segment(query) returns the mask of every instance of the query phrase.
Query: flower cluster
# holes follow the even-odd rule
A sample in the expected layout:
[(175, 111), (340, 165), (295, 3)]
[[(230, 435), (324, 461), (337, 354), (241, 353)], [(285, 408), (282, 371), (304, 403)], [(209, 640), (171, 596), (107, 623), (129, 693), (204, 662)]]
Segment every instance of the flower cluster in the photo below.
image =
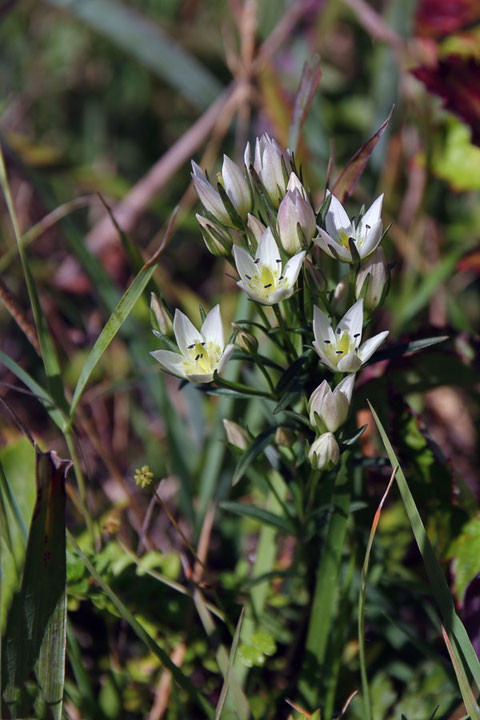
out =
[[(307, 456), (316, 469), (328, 469), (338, 462), (340, 451), (335, 434), (347, 420), (356, 374), (386, 338), (388, 330), (361, 342), (365, 325), (372, 311), (382, 303), (388, 290), (389, 276), (384, 254), (380, 244), (383, 236), (382, 211), (383, 195), (379, 196), (367, 211), (351, 219), (337, 197), (328, 190), (322, 207), (316, 211), (296, 166), (294, 157), (267, 134), (256, 139), (253, 154), (249, 142), (244, 152), (244, 168), (225, 155), (216, 183), (212, 183), (197, 163), (192, 162), (192, 179), (204, 211), (196, 216), (207, 248), (213, 255), (225, 257), (239, 275), (237, 284), (257, 306), (260, 316), (268, 324), (263, 328), (292, 361), (302, 353), (306, 343), (318, 354), (323, 371), (331, 372), (337, 384), (332, 388), (325, 378), (313, 392), (308, 402), (309, 423), (316, 434)], [(176, 309), (173, 324), (176, 346), (169, 340), (168, 348), (151, 353), (165, 371), (192, 382), (210, 382), (216, 379), (235, 348), (232, 341), (225, 345), (220, 309), (218, 305), (207, 315), (199, 331), (182, 312)], [(335, 289), (329, 289), (319, 248), (326, 255), (344, 264), (349, 268)], [(258, 341), (253, 335), (248, 343), (242, 342), (246, 331), (236, 324), (233, 340), (258, 362)], [(278, 327), (276, 331), (265, 313), (265, 307), (273, 306)], [(157, 303), (153, 310), (159, 326), (168, 327)], [(261, 367), (274, 393), (275, 387), (266, 369)], [(232, 426), (227, 424), (227, 434), (232, 435)], [(166, 334), (156, 333), (165, 341)], [(241, 444), (248, 442), (245, 434)]]

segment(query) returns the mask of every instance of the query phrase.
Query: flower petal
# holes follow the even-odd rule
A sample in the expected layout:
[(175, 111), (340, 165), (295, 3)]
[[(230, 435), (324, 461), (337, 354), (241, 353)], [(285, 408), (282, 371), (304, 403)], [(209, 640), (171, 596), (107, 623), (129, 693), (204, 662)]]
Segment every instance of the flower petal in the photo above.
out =
[(248, 283), (241, 280), (236, 283), (238, 287), (239, 287), (250, 296), (253, 300), (262, 304), (271, 304), (263, 298), (256, 294), (254, 290), (250, 287)]
[(325, 340), (329, 340), (332, 344), (336, 345), (335, 335), (327, 317), (317, 306), (314, 306), (313, 321), (313, 330), (316, 342), (321, 345)]
[(355, 353), (349, 353), (340, 359), (337, 366), (337, 370), (341, 372), (345, 372), (354, 373), (358, 371), (362, 365), (362, 361), (359, 356)]
[(335, 240), (327, 233), (318, 226), (319, 235), (312, 241), (331, 257), (335, 259), (339, 259), (344, 262), (352, 262), (350, 250), (346, 248)]
[(313, 341), (313, 346), (320, 358), (323, 364), (324, 364), (330, 369), (334, 372), (336, 372), (337, 368), (331, 361), (327, 356), (324, 351), (319, 342)]
[(194, 383), (207, 383), (212, 382), (213, 378), (213, 373), (206, 373), (204, 374), (187, 374), (186, 377), (187, 380)]
[(289, 287), (293, 287), (296, 282), (306, 254), (303, 250), (302, 252), (298, 253), (288, 260), (283, 271), (284, 279)]
[(367, 340), (362, 344), (358, 351), (358, 354), (361, 359), (362, 363), (364, 363), (372, 356), (375, 351), (382, 343), (385, 340), (389, 333), (389, 331), (384, 331)]
[(166, 350), (158, 350), (150, 353), (160, 364), (163, 370), (173, 374), (182, 378), (186, 378), (183, 366), (183, 359), (180, 354)]
[(343, 393), (347, 399), (349, 404), (350, 404), (352, 396), (353, 389), (355, 382), (355, 378), (356, 380), (355, 374), (351, 374), (346, 377), (338, 384), (334, 390), (334, 394), (337, 393)]
[(279, 250), (270, 228), (268, 228), (263, 235), (257, 249), (256, 258), (260, 260), (260, 264), (268, 267), (273, 275), (278, 269), (280, 263), (276, 263), (280, 256)]
[(187, 351), (190, 346), (198, 343), (202, 343), (203, 339), (200, 333), (185, 314), (176, 308), (173, 323), (173, 328), (178, 346), (183, 356), (184, 355), (189, 355)]
[(228, 344), (225, 349), (216, 369), (216, 370), (219, 375), (230, 358), (235, 348), (235, 344)]
[(293, 294), (294, 288), (292, 287), (288, 288), (284, 288), (280, 287), (272, 293), (269, 296), (268, 300), (261, 300), (262, 304), (273, 305), (285, 299), (288, 299)]
[(208, 314), (201, 328), (201, 334), (207, 343), (211, 342), (215, 346), (216, 346), (222, 351), (224, 347), (224, 334), (222, 320), (220, 310), (220, 306), (217, 304)]
[(257, 267), (252, 258), (245, 249), (241, 248), (238, 246), (234, 246), (233, 251), (236, 267), (241, 279), (246, 282), (258, 273)]
[(384, 194), (382, 193), (372, 204), (360, 221), (359, 225), (360, 235), (362, 236), (366, 234), (366, 226), (373, 227), (381, 218), (382, 206)]
[(327, 233), (335, 239), (339, 239), (340, 231), (342, 230), (348, 235), (352, 235), (353, 231), (352, 224), (347, 214), (342, 205), (336, 197), (332, 193), (328, 192), (328, 194), (331, 198), (330, 205), (325, 217), (325, 226)]
[(382, 236), (383, 227), (381, 219), (371, 227), (371, 228), (367, 233), (363, 244), (359, 247), (359, 251), (362, 258), (364, 258), (373, 253), (380, 243)]
[(363, 300), (360, 299), (351, 307), (340, 321), (337, 328), (342, 332), (346, 331), (350, 338), (358, 337), (357, 344), (361, 341), (362, 328), (363, 324)]

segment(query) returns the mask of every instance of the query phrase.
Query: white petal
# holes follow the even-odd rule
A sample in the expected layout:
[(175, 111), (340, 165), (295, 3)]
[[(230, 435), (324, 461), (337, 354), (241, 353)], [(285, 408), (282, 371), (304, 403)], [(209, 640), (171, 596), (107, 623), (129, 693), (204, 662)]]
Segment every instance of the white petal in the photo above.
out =
[(351, 338), (357, 336), (355, 339), (358, 344), (361, 340), (363, 321), (363, 300), (360, 299), (351, 307), (340, 321), (337, 327), (342, 331), (340, 332), (346, 331)]
[(374, 202), (370, 207), (362, 218), (359, 225), (359, 231), (361, 228), (361, 234), (363, 237), (367, 225), (372, 228), (380, 219), (381, 222), (381, 217), (383, 198), (383, 192)]
[(268, 267), (273, 274), (277, 271), (280, 264), (276, 262), (280, 257), (279, 250), (270, 228), (268, 228), (263, 235), (257, 249), (256, 258), (260, 260), (260, 264)]
[(263, 304), (271, 304), (263, 298), (256, 294), (247, 283), (242, 280), (239, 281), (237, 281), (237, 286), (241, 288), (245, 292), (254, 300)]
[(287, 262), (283, 271), (284, 279), (286, 280), (289, 287), (293, 287), (296, 282), (306, 254), (307, 252), (303, 251), (290, 258)]
[(317, 341), (313, 341), (313, 346), (320, 358), (323, 363), (330, 369), (335, 372), (337, 368), (325, 354), (323, 349)]
[(319, 345), (323, 344), (325, 340), (329, 340), (334, 345), (336, 344), (335, 335), (327, 317), (317, 306), (314, 306), (313, 321), (313, 330), (315, 339)]
[(247, 169), (248, 171), (251, 163), (251, 155), (250, 142), (247, 142), (244, 153), (244, 162)]
[(315, 419), (315, 413), (317, 413), (320, 417), (325, 395), (327, 392), (331, 392), (328, 382), (325, 379), (313, 392), (309, 400), (309, 416), (311, 425), (315, 427), (316, 424)]
[(206, 342), (211, 342), (222, 350), (224, 346), (224, 336), (222, 320), (220, 310), (220, 306), (217, 304), (208, 314), (201, 328), (201, 334)]
[[(350, 250), (333, 239), (330, 235), (320, 228), (317, 228), (320, 234), (314, 239), (314, 243), (318, 246), (331, 257), (335, 259), (339, 259), (344, 262), (352, 262)], [(333, 248), (334, 252), (330, 249)]]
[(359, 356), (355, 353), (350, 353), (341, 358), (337, 366), (338, 371), (343, 372), (355, 373), (359, 370), (362, 364), (362, 361)]
[(191, 162), (192, 168), (193, 173), (192, 174), (193, 176), (202, 178), (206, 180), (204, 173), (201, 168), (196, 162), (192, 160)]
[(270, 295), (268, 300), (262, 300), (261, 302), (269, 305), (273, 305), (281, 301), (290, 297), (293, 293), (294, 287), (288, 288), (279, 288), (272, 293)]
[(212, 382), (213, 378), (213, 373), (207, 373), (203, 374), (187, 374), (186, 377), (190, 382), (207, 383)]
[(237, 271), (244, 282), (248, 282), (249, 278), (254, 277), (258, 272), (257, 266), (246, 250), (237, 246), (233, 246), (233, 252)]
[(166, 350), (158, 350), (150, 353), (160, 364), (164, 370), (182, 378), (186, 377), (183, 367), (183, 359), (180, 354)]
[(347, 214), (342, 205), (332, 193), (328, 192), (331, 198), (330, 205), (325, 218), (325, 224), (327, 233), (337, 240), (341, 229), (348, 235), (351, 235), (353, 231), (352, 224)]
[(358, 353), (361, 360), (364, 364), (373, 354), (386, 338), (390, 331), (384, 331), (369, 339), (364, 342), (359, 349)]
[(228, 344), (225, 349), (216, 369), (219, 375), (230, 358), (235, 348), (235, 344)]
[(362, 245), (358, 247), (360, 256), (363, 258), (373, 253), (375, 249), (376, 249), (380, 242), (382, 237), (383, 227), (381, 220), (373, 225), (368, 232)]
[(347, 399), (350, 405), (354, 384), (356, 379), (354, 373), (344, 378), (335, 388), (334, 393), (343, 393)]
[(188, 347), (197, 343), (203, 342), (203, 339), (200, 333), (185, 314), (176, 308), (173, 324), (173, 328), (178, 346), (183, 356), (187, 354)]

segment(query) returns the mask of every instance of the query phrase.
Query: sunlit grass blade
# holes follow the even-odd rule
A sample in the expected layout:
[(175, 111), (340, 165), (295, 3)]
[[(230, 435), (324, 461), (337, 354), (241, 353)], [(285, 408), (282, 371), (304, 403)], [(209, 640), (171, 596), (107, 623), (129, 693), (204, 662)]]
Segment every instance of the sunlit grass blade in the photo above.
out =
[(59, 720), (62, 716), (66, 631), (66, 568), (65, 545), (65, 475), (70, 463), (61, 460), (53, 453), (36, 452), (36, 464), (37, 501), (30, 528), (21, 589), (14, 597), (2, 643), (2, 698), (4, 705), (14, 717), (30, 715), (31, 711), (25, 687), (33, 672), (38, 683), (40, 696), (48, 705), (53, 718)]
[(112, 0), (84, 0), (80, 2), (71, 2), (71, 0), (48, 0), (50, 5), (69, 12), (94, 29), (107, 37), (123, 50), (129, 53), (158, 76), (165, 80), (189, 100), (201, 108), (205, 108), (220, 94), (222, 87), (219, 81), (194, 57), (170, 39), (160, 27), (132, 8)]
[(279, 530), (288, 535), (296, 535), (295, 530), (290, 521), (278, 515), (261, 508), (255, 506), (237, 502), (225, 501), (220, 504), (221, 508), (241, 516), (248, 517), (257, 520), (261, 523), (267, 524)]
[(452, 644), (444, 627), (442, 625), (442, 635), (450, 657), (453, 666), (464, 703), (471, 720), (480, 720), (480, 709), (474, 697), (462, 664)]
[(149, 261), (144, 265), (120, 300), (117, 306), (96, 341), (83, 367), (74, 392), (69, 415), (68, 424), (71, 425), (77, 405), (92, 373), (97, 364), (133, 308), (152, 276), (156, 265), (171, 236), (174, 226), (175, 212), (170, 221), (161, 245)]
[(383, 426), (377, 414), (369, 402), (369, 406), (387, 452), (392, 468), (397, 468), (396, 480), (411, 527), (421, 554), (434, 597), (441, 614), (446, 631), (450, 640), (459, 654), (463, 665), (467, 667), (476, 684), (480, 689), (480, 663), (463, 624), (456, 613), (453, 599), (441, 568), (427, 534), (404, 474)]
[(243, 607), (235, 631), (235, 633), (230, 651), (227, 670), (222, 688), (217, 705), (214, 720), (219, 720), (221, 716), (230, 686), (231, 678), (233, 672), (233, 663), (235, 658), (240, 636), (245, 610)]
[(358, 624), (359, 650), (364, 708), (364, 714), (365, 720), (371, 720), (373, 716), (372, 711), (366, 666), (365, 639), (365, 608), (367, 584), (367, 579), (371, 549), (380, 518), (382, 509), (394, 479), (396, 471), (396, 467), (393, 471), (388, 485), (375, 514), (368, 541), (363, 565), (361, 573), (361, 582), (358, 605)]
[(69, 531), (67, 529), (67, 537), (73, 549), (82, 560), (89, 573), (105, 594), (109, 598), (120, 615), (131, 627), (136, 634), (171, 673), (178, 684), (205, 714), (207, 718), (213, 719), (214, 713), (212, 708), (207, 701), (190, 680), (172, 661), (169, 656), (146, 631), (116, 594), (98, 573), (83, 552)]
[(66, 410), (67, 406), (59, 363), (51, 335), (39, 300), (37, 291), (24, 248), (21, 234), (10, 190), (2, 151), (0, 146), (0, 182), (13, 228), (27, 288), (34, 317), (44, 365), (50, 391), (58, 407)]

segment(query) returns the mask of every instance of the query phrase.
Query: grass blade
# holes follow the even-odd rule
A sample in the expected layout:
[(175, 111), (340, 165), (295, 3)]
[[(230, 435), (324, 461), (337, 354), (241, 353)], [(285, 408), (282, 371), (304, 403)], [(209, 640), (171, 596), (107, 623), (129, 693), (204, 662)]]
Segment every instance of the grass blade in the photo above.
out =
[(60, 460), (55, 453), (42, 453), (36, 451), (36, 464), (37, 499), (29, 534), (21, 589), (13, 599), (2, 644), (2, 702), (13, 717), (31, 714), (25, 685), (34, 673), (38, 682), (40, 695), (47, 704), (54, 719), (61, 720), (62, 715), (66, 633), (66, 567), (65, 544), (65, 475), (71, 463)]
[(379, 522), (382, 509), (394, 479), (396, 471), (396, 467), (393, 471), (388, 485), (375, 514), (368, 541), (363, 565), (361, 573), (361, 581), (358, 608), (358, 626), (359, 650), (363, 697), (364, 703), (364, 712), (365, 720), (371, 720), (373, 715), (366, 669), (365, 638), (365, 607), (368, 570), (371, 550), (374, 538)]
[(69, 12), (98, 32), (109, 38), (119, 47), (130, 54), (200, 108), (207, 108), (223, 90), (220, 82), (195, 58), (170, 39), (161, 28), (131, 8), (110, 0), (83, 0), (79, 3), (68, 0), (46, 0), (50, 5)]
[(467, 666), (472, 677), (476, 684), (480, 689), (480, 663), (463, 624), (456, 612), (451, 594), (441, 568), (427, 534), (404, 474), (383, 426), (370, 401), (369, 406), (388, 455), (392, 468), (397, 468), (396, 480), (409, 521), (424, 563), (427, 575), (431, 585), (433, 595), (441, 614), (446, 631), (450, 640), (459, 654), (463, 664)]
[(176, 212), (171, 218), (161, 245), (150, 260), (146, 262), (118, 303), (115, 309), (99, 336), (86, 361), (76, 385), (71, 405), (67, 427), (71, 426), (76, 408), (83, 392), (94, 369), (126, 319), (151, 278), (161, 254), (167, 245), (173, 231)]
[(245, 608), (242, 608), (235, 632), (229, 656), (227, 671), (217, 705), (214, 720), (219, 720), (225, 703), (231, 682), (231, 675), (233, 671), (233, 663), (235, 658), (240, 636), (245, 610)]
[(277, 426), (269, 428), (258, 435), (252, 443), (239, 458), (232, 480), (232, 485), (237, 484), (244, 475), (250, 465), (258, 456), (270, 443), (271, 436), (275, 433)]
[(474, 697), (462, 664), (443, 626), (442, 627), (442, 634), (453, 666), (464, 703), (471, 720), (480, 720), (480, 709)]
[(231, 501), (225, 501), (219, 504), (222, 509), (232, 512), (238, 515), (248, 517), (257, 520), (261, 523), (269, 525), (288, 535), (296, 535), (292, 524), (284, 518), (276, 514), (259, 507)]
[(90, 562), (74, 539), (70, 532), (67, 531), (67, 537), (77, 555), (81, 558), (84, 564), (91, 576), (111, 601), (121, 616), (128, 623), (139, 638), (143, 641), (150, 651), (158, 657), (166, 669), (168, 669), (180, 687), (182, 687), (190, 698), (205, 714), (207, 718), (212, 719), (214, 715), (213, 710), (203, 696), (191, 682), (189, 678), (173, 663), (169, 656), (155, 641), (145, 630), (116, 594), (102, 578)]
[(313, 59), (312, 68), (305, 62), (295, 98), (292, 120), (290, 125), (289, 132), (288, 146), (294, 153), (297, 150), (301, 131), (311, 106), (314, 97), (318, 87), (322, 73), (320, 66), (320, 58), (317, 54)]

